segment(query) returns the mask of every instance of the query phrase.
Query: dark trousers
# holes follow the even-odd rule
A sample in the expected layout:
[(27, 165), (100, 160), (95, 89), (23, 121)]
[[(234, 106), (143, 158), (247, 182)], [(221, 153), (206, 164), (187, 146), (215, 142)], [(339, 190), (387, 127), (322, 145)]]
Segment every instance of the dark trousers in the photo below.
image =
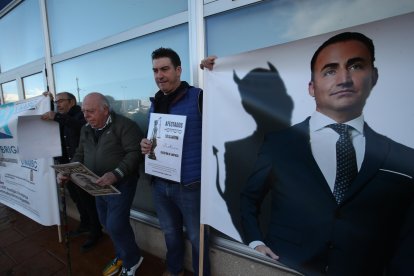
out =
[(66, 186), (72, 199), (75, 203), (77, 207), (78, 211), (80, 215), (80, 227), (89, 229), (91, 236), (97, 236), (101, 234), (102, 228), (98, 215), (95, 202), (95, 197), (91, 195), (78, 186), (72, 182), (69, 182)]
[(105, 229), (109, 235), (114, 245), (116, 253), (116, 257), (120, 258), (123, 262), (123, 266), (128, 269), (137, 264), (141, 256), (140, 248), (138, 246), (136, 242), (134, 233), (130, 223), (130, 211), (136, 190), (138, 178), (133, 176), (119, 182), (114, 186), (122, 193), (118, 195), (112, 195), (98, 196), (96, 199), (96, 204), (100, 219)]
[[(161, 228), (164, 234), (167, 251), (167, 267), (170, 273), (177, 274), (183, 270), (184, 256), (185, 249), (184, 244), (183, 226), (185, 226), (188, 238), (192, 246), (192, 259), (194, 275), (199, 275), (200, 227), (200, 194), (201, 190), (200, 181), (186, 186), (177, 183), (173, 184), (169, 181), (159, 178), (154, 178), (152, 192), (155, 205)], [(208, 236), (205, 232), (204, 239), (204, 255), (203, 276), (210, 276), (209, 251)]]

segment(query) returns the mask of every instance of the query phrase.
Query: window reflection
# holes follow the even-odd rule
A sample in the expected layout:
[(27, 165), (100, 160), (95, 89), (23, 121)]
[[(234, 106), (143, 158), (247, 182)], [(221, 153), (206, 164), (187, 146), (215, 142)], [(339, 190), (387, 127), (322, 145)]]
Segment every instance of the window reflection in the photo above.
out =
[(184, 24), (179, 26), (139, 38), (98, 51), (59, 63), (54, 65), (56, 92), (67, 91), (72, 93), (78, 97), (80, 103), (85, 95), (91, 92), (99, 92), (107, 96), (114, 111), (122, 114), (135, 120), (145, 133), (147, 128), (147, 114), (150, 103), (148, 98), (153, 96), (158, 89), (153, 78), (151, 54), (153, 50), (162, 46), (173, 48), (180, 55), (183, 66), (182, 80), (189, 81), (190, 72), (189, 68), (188, 31), (188, 25)]
[(45, 91), (46, 91), (46, 87), (44, 82), (43, 75), (42, 73), (39, 73), (23, 78), (23, 82), (25, 99), (31, 98), (40, 95)]
[(47, 1), (47, 7), (49, 16), (52, 51), (55, 55), (130, 29), (160, 19), (182, 12), (187, 10), (188, 0), (173, 0), (174, 4), (169, 0), (149, 0), (131, 1), (73, 0), (68, 1)]
[(15, 102), (19, 100), (18, 95), (17, 81), (12, 81), (10, 82), (9, 82), (1, 84), (2, 86), (3, 95), (4, 103), (8, 103)]
[(2, 38), (0, 48), (0, 59), (1, 71), (4, 72), (27, 63), (38, 59), (44, 56), (44, 46), (40, 15), (39, 1), (35, 0), (25, 0), (0, 20), (0, 37)]

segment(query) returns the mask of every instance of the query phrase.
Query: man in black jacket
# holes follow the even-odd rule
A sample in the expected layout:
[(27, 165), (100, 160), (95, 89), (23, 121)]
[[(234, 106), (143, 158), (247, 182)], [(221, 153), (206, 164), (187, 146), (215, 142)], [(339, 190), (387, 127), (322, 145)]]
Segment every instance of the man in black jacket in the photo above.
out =
[[(79, 143), (80, 131), (82, 127), (86, 122), (80, 107), (77, 104), (75, 96), (68, 92), (61, 92), (56, 95), (56, 99), (54, 102), (57, 108), (57, 112), (49, 111), (42, 115), (42, 119), (47, 120), (53, 120), (59, 123), (61, 139), (62, 153), (61, 157), (56, 158), (56, 161), (61, 164), (70, 163), (73, 156)], [(70, 234), (73, 237), (88, 233), (89, 231), (89, 236), (81, 248), (82, 251), (86, 251), (94, 246), (102, 235), (101, 225), (99, 221), (95, 204), (95, 198), (70, 181), (66, 186), (72, 199), (76, 205), (80, 215), (80, 222), (79, 226), (75, 231), (71, 231)]]

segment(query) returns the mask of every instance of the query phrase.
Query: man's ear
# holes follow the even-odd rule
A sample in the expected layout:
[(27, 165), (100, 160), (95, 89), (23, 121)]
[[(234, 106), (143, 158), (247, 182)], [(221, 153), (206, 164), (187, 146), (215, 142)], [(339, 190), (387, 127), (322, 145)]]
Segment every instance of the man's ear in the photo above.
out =
[(182, 68), (181, 66), (177, 66), (176, 68), (175, 66), (175, 70), (177, 77), (178, 75), (179, 80), (180, 78), (181, 80)]
[(309, 81), (308, 86), (308, 91), (310, 96), (315, 97), (314, 92), (314, 85), (313, 81)]
[(76, 101), (72, 99), (70, 99), (70, 107), (72, 107), (76, 105)]
[(372, 76), (372, 86), (374, 87), (376, 84), (378, 80), (379, 75), (378, 74), (378, 70), (375, 66), (373, 69)]
[(110, 112), (110, 111), (109, 107), (105, 105), (104, 108), (104, 112), (105, 114), (109, 114)]

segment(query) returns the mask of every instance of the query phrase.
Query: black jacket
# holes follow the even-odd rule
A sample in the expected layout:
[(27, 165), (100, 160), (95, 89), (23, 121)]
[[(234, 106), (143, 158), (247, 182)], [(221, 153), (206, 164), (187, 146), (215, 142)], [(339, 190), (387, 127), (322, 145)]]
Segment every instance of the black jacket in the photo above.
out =
[[(312, 154), (309, 139), (309, 125), (307, 121), (280, 132), (268, 135), (262, 146), (255, 169), (241, 197), (241, 206), (242, 222), (247, 242), (262, 240), (280, 257), (279, 261), (292, 267), (307, 275), (383, 275), (385, 269), (389, 269), (389, 275), (413, 275), (414, 261), (412, 250), (414, 246), (414, 172), (414, 150), (393, 141), (375, 132), (365, 124), (364, 133), (366, 140), (365, 156), (359, 173), (345, 194), (343, 201), (338, 205)], [(259, 211), (258, 207), (264, 196), (270, 190), (272, 198), (271, 217), (266, 236), (261, 234), (256, 216)], [(267, 186), (265, 179), (270, 179), (272, 183)]]
[(80, 106), (74, 105), (67, 114), (56, 113), (54, 120), (59, 123), (60, 129), (61, 140), (62, 150), (62, 156), (57, 158), (60, 163), (68, 163), (73, 157), (77, 147), (79, 143), (80, 133), (82, 126), (86, 124), (86, 120), (85, 120), (82, 112)]

